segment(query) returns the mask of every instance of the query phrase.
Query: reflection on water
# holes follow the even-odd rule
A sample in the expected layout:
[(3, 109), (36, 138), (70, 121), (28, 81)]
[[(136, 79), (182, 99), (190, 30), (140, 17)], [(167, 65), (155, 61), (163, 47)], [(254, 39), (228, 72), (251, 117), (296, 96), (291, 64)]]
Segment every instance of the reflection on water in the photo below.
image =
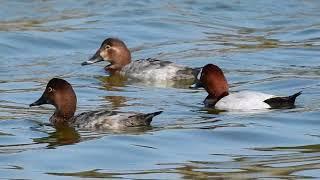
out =
[(60, 128), (55, 131), (51, 133), (50, 132), (48, 137), (44, 137), (38, 138), (33, 139), (34, 142), (39, 143), (45, 143), (49, 144), (46, 146), (49, 148), (53, 148), (57, 146), (74, 144), (80, 142), (80, 135), (74, 128), (68, 127), (64, 127), (66, 128)]
[(123, 88), (126, 84), (127, 78), (126, 78), (123, 76), (118, 75), (114, 75), (112, 76), (104, 76), (100, 78), (98, 78), (102, 81), (103, 85), (104, 88), (109, 91), (120, 91), (122, 86)]
[[(100, 178), (130, 178), (142, 176), (143, 177), (151, 177), (158, 176), (158, 174), (168, 174), (164, 177), (170, 177), (171, 174), (179, 174), (178, 178), (189, 179), (197, 179), (220, 178), (239, 178), (243, 179), (276, 177), (281, 178), (310, 178), (310, 176), (304, 176), (302, 175), (296, 176), (292, 174), (307, 169), (320, 169), (319, 154), (310, 154), (302, 156), (296, 152), (291, 154), (285, 154), (273, 156), (233, 156), (231, 161), (219, 162), (191, 161), (186, 163), (170, 164), (159, 164), (159, 166), (176, 166), (176, 168), (150, 169), (141, 171), (131, 171), (129, 170), (121, 172), (108, 172), (107, 170), (97, 169), (79, 172), (65, 173), (47, 173), (58, 176), (69, 176), (87, 178), (91, 177)], [(231, 156), (221, 154), (216, 156)]]
[[(320, 2), (307, 0), (277, 1), (222, 1), (218, 0), (188, 1), (177, 0), (173, 1), (64, 1), (3, 1), (0, 8), (0, 107), (0, 179), (48, 179), (79, 177), (88, 178), (165, 179), (250, 178), (320, 178), (320, 150), (319, 146), (320, 108), (319, 21)], [(264, 112), (227, 112), (204, 108), (202, 102), (207, 94), (202, 90), (192, 90), (181, 84), (164, 83), (156, 86), (149, 82), (141, 82), (117, 76), (110, 76), (104, 70), (104, 63), (83, 67), (79, 64), (90, 57), (105, 37), (117, 37), (123, 39), (132, 51), (133, 59), (152, 57), (194, 67), (200, 67), (208, 63), (217, 64), (224, 69), (232, 91), (247, 90), (255, 90), (282, 95), (291, 94), (302, 90), (303, 94), (297, 99), (297, 107), (293, 109), (277, 110), (268, 110)], [(78, 113), (86, 111), (108, 109), (122, 111), (149, 112), (160, 110), (165, 111), (153, 120), (152, 127), (134, 128), (123, 131), (107, 131), (100, 132), (80, 131), (71, 128), (55, 129), (47, 124), (54, 109), (51, 105), (31, 109), (27, 106), (41, 94), (48, 80), (54, 77), (66, 78), (73, 86), (78, 96)]]
[(120, 107), (124, 107), (126, 106), (126, 102), (127, 102), (126, 98), (121, 96), (106, 96), (105, 99), (110, 102), (112, 107), (113, 107), (112, 110), (116, 110), (120, 108)]

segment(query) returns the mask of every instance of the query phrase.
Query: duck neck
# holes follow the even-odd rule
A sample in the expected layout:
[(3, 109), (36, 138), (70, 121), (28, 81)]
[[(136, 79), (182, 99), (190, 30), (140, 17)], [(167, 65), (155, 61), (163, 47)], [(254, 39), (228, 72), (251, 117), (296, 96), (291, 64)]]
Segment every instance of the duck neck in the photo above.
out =
[(121, 71), (123, 67), (131, 63), (131, 54), (129, 50), (129, 49), (125, 48), (127, 49), (125, 49), (121, 51), (119, 51), (119, 52), (115, 58), (116, 58), (115, 60), (111, 61), (111, 64), (107, 66), (106, 65), (106, 70), (110, 70), (108, 71), (113, 72)]
[(214, 107), (218, 101), (222, 99), (224, 97), (229, 95), (229, 93), (227, 92), (223, 92), (225, 93), (222, 93), (218, 96), (217, 96), (210, 94), (205, 98), (204, 103), (206, 107)]
[(111, 74), (115, 74), (121, 71), (123, 67), (127, 65), (128, 64), (113, 63), (108, 65), (105, 67), (105, 70), (111, 73)]
[(67, 124), (71, 124), (73, 120), (74, 114), (74, 112), (69, 112), (56, 110), (54, 114), (51, 116), (50, 121), (54, 126), (59, 126)]
[(72, 97), (66, 97), (62, 103), (58, 104), (55, 105), (56, 109), (54, 113), (50, 119), (50, 121), (53, 125), (58, 126), (66, 124), (70, 124), (73, 122), (73, 118), (76, 110), (76, 97)]

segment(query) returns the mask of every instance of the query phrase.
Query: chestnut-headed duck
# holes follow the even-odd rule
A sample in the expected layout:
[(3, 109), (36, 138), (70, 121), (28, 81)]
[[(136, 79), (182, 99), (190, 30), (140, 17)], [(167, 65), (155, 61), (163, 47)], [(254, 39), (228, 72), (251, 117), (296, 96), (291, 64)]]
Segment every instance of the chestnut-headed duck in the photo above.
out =
[(100, 47), (96, 52), (89, 60), (82, 63), (82, 65), (87, 65), (95, 63), (102, 61), (108, 61), (110, 64), (105, 67), (105, 70), (112, 74), (118, 73), (124, 76), (134, 79), (145, 81), (161, 82), (168, 81), (173, 81), (190, 80), (191, 84), (196, 81), (201, 68), (192, 68), (185, 66), (176, 64), (172, 62), (168, 61), (164, 61), (151, 58), (132, 61), (130, 51), (122, 40), (114, 38), (106, 38), (102, 43)]
[(116, 111), (109, 111), (105, 110), (85, 112), (75, 116), (76, 107), (77, 101), (76, 95), (71, 85), (66, 81), (62, 79), (52, 78), (48, 83), (41, 97), (36, 101), (29, 106), (38, 106), (44, 104), (49, 104), (54, 105), (56, 109), (53, 115), (49, 119), (52, 125), (56, 127), (62, 127), (67, 126), (79, 128), (84, 129), (122, 129), (128, 127), (149, 126), (152, 120), (155, 116), (163, 112), (161, 111), (143, 114), (143, 113), (120, 112)]
[(283, 96), (283, 97), (259, 92), (249, 91), (238, 92), (229, 94), (229, 88), (228, 83), (226, 79), (222, 70), (217, 66), (212, 64), (208, 64), (202, 68), (200, 77), (200, 81), (202, 86), (208, 93), (208, 95), (204, 101), (205, 107), (213, 107), (217, 109), (224, 110), (253, 110), (257, 109), (280, 108), (290, 108), (294, 107), (295, 99), (302, 93), (299, 92), (290, 96)]

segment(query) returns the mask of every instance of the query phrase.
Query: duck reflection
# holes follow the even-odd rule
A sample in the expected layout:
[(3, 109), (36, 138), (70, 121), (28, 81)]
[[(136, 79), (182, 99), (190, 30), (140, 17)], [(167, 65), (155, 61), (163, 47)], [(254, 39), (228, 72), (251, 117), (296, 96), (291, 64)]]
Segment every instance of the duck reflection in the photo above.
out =
[(153, 81), (146, 80), (134, 79), (130, 78), (129, 80), (126, 76), (121, 75), (118, 73), (107, 76), (99, 77), (98, 79), (102, 82), (105, 89), (109, 91), (119, 91), (122, 89), (119, 87), (123, 87), (129, 84), (133, 84), (145, 86), (149, 86), (163, 88), (173, 87), (174, 88), (189, 89), (191, 84), (194, 82), (189, 80), (169, 81), (163, 81), (159, 80), (155, 82)]
[(113, 110), (117, 110), (121, 107), (127, 106), (126, 102), (128, 101), (126, 97), (120, 96), (105, 96), (104, 99), (108, 101), (108, 103), (109, 101), (112, 107), (110, 108)]
[(65, 126), (67, 127), (62, 127), (56, 128), (54, 132), (50, 132), (48, 137), (37, 138), (33, 139), (34, 142), (39, 143), (45, 143), (49, 144), (46, 146), (49, 148), (54, 148), (58, 146), (75, 144), (76, 143), (80, 142), (81, 137), (79, 133), (74, 129), (76, 128)]
[(103, 86), (106, 90), (111, 91), (118, 91), (121, 89), (118, 87), (124, 87), (126, 84), (127, 78), (118, 74), (114, 74), (114, 75), (100, 77), (98, 78), (103, 84)]
[[(118, 74), (115, 74), (113, 75), (101, 77), (99, 79), (102, 83), (103, 84), (103, 88), (107, 90), (108, 91), (121, 91), (120, 87), (124, 87), (126, 85), (127, 79), (127, 78)], [(120, 96), (105, 96), (104, 99), (110, 103), (112, 107), (111, 108), (112, 110), (116, 110), (120, 108), (121, 107), (127, 106), (126, 102), (128, 101), (126, 97)]]
[[(68, 127), (66, 126), (64, 127), (55, 127), (55, 131), (51, 132), (49, 132), (47, 137), (36, 138), (32, 139), (35, 144), (42, 144), (44, 143), (49, 145), (45, 146), (50, 149), (55, 148), (60, 146), (76, 144), (77, 143), (91, 140), (98, 139), (105, 136), (115, 134), (139, 135), (142, 135), (154, 129), (150, 126), (151, 127), (132, 127), (124, 130), (118, 129), (120, 130), (113, 130), (111, 129), (107, 131), (104, 130), (92, 132), (88, 130), (80, 130), (80, 131), (72, 127)], [(47, 127), (49, 126), (47, 125), (49, 124), (43, 125)], [(48, 125), (51, 127), (53, 127), (52, 125)], [(45, 132), (42, 129), (41, 132)], [(36, 130), (39, 131), (39, 129)]]

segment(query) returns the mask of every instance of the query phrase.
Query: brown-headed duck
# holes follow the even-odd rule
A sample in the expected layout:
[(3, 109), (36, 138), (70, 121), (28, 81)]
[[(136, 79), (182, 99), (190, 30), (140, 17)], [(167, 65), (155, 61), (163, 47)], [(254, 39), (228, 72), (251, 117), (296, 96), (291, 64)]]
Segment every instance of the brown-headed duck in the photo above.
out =
[(161, 111), (150, 113), (135, 113), (127, 112), (109, 111), (105, 110), (85, 112), (75, 116), (77, 101), (76, 95), (71, 85), (66, 81), (62, 79), (56, 78), (52, 78), (48, 83), (41, 97), (36, 101), (29, 106), (38, 106), (44, 104), (49, 104), (54, 105), (56, 109), (54, 113), (50, 118), (51, 124), (57, 127), (69, 126), (84, 129), (122, 129), (128, 127), (149, 126), (152, 120), (155, 116), (163, 112)]
[(157, 82), (174, 81), (188, 80), (192, 83), (197, 81), (197, 77), (199, 73), (201, 68), (192, 68), (185, 66), (176, 64), (172, 62), (168, 61), (164, 61), (150, 58), (146, 59), (142, 59), (133, 61), (131, 59), (131, 55), (130, 51), (122, 40), (115, 38), (106, 38), (102, 43), (100, 47), (96, 52), (89, 60), (82, 63), (82, 65), (87, 65), (95, 63), (102, 61), (108, 61), (110, 64), (105, 67), (105, 70), (112, 74), (118, 73), (124, 76), (134, 79), (145, 81)]
[(212, 64), (208, 64), (202, 68), (200, 78), (201, 86), (209, 93), (204, 102), (207, 107), (213, 107), (217, 109), (224, 110), (253, 110), (257, 109), (280, 108), (290, 108), (294, 107), (295, 99), (302, 93), (299, 92), (290, 96), (286, 96), (282, 97), (264, 93), (252, 91), (245, 91), (233, 93), (229, 93), (229, 88), (228, 83), (226, 79), (222, 70), (217, 66)]

